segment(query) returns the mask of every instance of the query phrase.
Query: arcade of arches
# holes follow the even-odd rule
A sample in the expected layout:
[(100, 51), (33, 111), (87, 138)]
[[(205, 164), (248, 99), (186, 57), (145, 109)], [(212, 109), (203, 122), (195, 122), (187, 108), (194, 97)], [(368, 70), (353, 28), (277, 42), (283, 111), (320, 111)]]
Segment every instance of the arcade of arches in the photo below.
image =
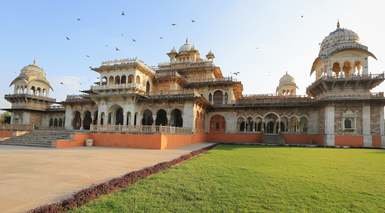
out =
[[(269, 113), (263, 117), (259, 116), (255, 117), (238, 117), (237, 122), (237, 132), (247, 133), (254, 132), (262, 132), (268, 134), (277, 134), (281, 132), (296, 133), (308, 133), (308, 118), (305, 116), (293, 116), (289, 117), (283, 116), (279, 116), (274, 113)], [(212, 116), (210, 120), (209, 132), (220, 133), (224, 133), (226, 130), (226, 122), (224, 116), (216, 114), (217, 115)]]

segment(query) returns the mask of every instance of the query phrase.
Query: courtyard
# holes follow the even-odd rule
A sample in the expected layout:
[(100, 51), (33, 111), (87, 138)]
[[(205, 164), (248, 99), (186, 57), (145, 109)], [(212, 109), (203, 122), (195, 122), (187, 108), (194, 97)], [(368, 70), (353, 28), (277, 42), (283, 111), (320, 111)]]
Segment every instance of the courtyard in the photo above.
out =
[(103, 196), (87, 204), (81, 208), (72, 211), (76, 212), (385, 212), (385, 151), (376, 149), (351, 149), (317, 148), (268, 147), (248, 145), (220, 145), (210, 151), (180, 165), (140, 181), (133, 185), (118, 192)]
[(171, 160), (197, 149), (207, 146), (209, 144), (197, 144), (183, 147), (179, 149), (167, 150), (124, 149), (120, 148), (85, 147), (70, 149), (58, 149), (36, 148), (10, 146), (0, 145), (0, 206), (1, 212), (21, 212), (46, 204), (58, 201), (70, 196), (71, 194), (89, 186), (95, 184), (109, 180), (135, 170), (154, 165), (160, 162)]

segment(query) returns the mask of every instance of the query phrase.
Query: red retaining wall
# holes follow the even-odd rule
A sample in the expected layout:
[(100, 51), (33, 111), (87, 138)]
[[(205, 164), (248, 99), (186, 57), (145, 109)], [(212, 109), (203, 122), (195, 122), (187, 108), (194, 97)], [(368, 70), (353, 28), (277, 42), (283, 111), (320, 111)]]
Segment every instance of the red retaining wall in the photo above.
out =
[(338, 146), (342, 146), (359, 147), (363, 147), (363, 136), (359, 135), (336, 135), (335, 138), (335, 145)]
[(71, 148), (75, 147), (84, 146), (85, 142), (86, 139), (91, 137), (90, 136), (88, 133), (75, 133), (72, 138), (73, 139), (67, 140), (57, 140), (56, 143), (56, 148)]
[(308, 144), (319, 145), (323, 145), (324, 143), (324, 139), (323, 135), (319, 134), (288, 134), (284, 133), (282, 135), (285, 141), (285, 144)]
[(13, 135), (13, 131), (9, 130), (1, 130), (0, 133), (0, 138), (4, 138), (11, 137)]
[(251, 134), (243, 133), (209, 133), (208, 135), (207, 133), (206, 141), (211, 142), (231, 143), (261, 143), (262, 141), (262, 137), (263, 137), (262, 133), (255, 133)]
[(377, 134), (376, 135), (372, 135), (372, 147), (379, 148), (381, 148), (381, 135)]

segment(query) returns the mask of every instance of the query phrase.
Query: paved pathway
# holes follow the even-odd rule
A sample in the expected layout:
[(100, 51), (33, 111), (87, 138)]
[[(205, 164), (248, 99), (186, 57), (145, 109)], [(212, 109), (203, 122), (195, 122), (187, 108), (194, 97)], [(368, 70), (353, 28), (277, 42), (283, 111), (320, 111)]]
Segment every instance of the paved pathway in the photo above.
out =
[(9, 146), (0, 145), (0, 206), (1, 212), (22, 212), (38, 206), (60, 200), (83, 188), (85, 188), (93, 184), (102, 182), (129, 172), (153, 165), (159, 162), (166, 161), (173, 159), (197, 149), (202, 148), (212, 144), (207, 143), (203, 144), (196, 144), (172, 150), (152, 150), (138, 149), (116, 148), (85, 147), (70, 149), (52, 149)]

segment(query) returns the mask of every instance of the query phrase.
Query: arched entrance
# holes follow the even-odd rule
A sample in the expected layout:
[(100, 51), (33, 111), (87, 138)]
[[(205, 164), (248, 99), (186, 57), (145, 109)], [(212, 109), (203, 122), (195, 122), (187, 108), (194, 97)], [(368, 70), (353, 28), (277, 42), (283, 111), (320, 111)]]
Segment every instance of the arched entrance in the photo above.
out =
[(157, 111), (156, 119), (155, 124), (155, 125), (160, 126), (166, 126), (168, 123), (167, 118), (167, 114), (165, 110), (161, 109)]
[(123, 125), (124, 119), (123, 110), (120, 106), (117, 110), (116, 108), (115, 115), (115, 125)]
[(148, 110), (146, 110), (143, 112), (142, 125), (151, 125), (153, 124), (153, 120), (152, 113), (151, 111), (147, 109)]
[(210, 120), (210, 132), (220, 133), (224, 133), (226, 128), (226, 123), (225, 118), (221, 115), (214, 115)]
[(90, 126), (92, 122), (91, 112), (90, 111), (86, 111), (84, 114), (83, 125), (83, 129), (88, 130), (90, 129)]
[(73, 129), (77, 130), (81, 128), (81, 113), (79, 111), (75, 111), (74, 114), (74, 116), (72, 124)]
[(269, 114), (268, 114), (264, 117), (265, 127), (265, 133), (270, 134), (277, 134), (279, 129), (278, 128), (278, 116), (276, 114), (272, 113)]
[(179, 127), (183, 127), (183, 120), (181, 111), (179, 109), (175, 109), (171, 111), (170, 126)]

